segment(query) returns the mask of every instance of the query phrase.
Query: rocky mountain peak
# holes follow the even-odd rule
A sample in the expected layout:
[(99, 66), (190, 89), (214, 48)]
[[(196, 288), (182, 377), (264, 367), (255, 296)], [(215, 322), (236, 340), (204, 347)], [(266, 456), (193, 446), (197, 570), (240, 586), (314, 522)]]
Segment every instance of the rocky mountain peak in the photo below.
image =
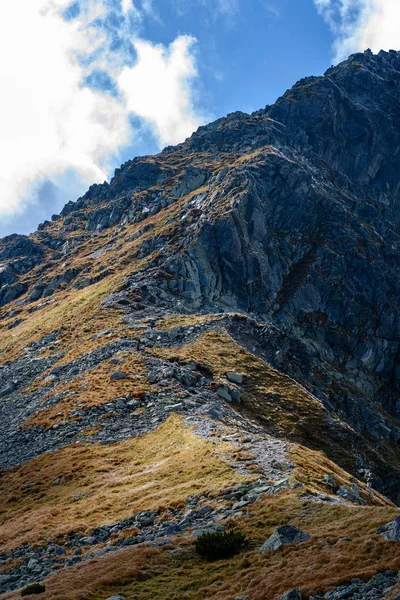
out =
[[(399, 152), (400, 144), (400, 52), (356, 53), (321, 76), (303, 78), (272, 105), (251, 114), (236, 112), (198, 129), (189, 139), (154, 156), (138, 157), (117, 168), (110, 183), (96, 184), (29, 236), (12, 235), (0, 240), (0, 418), (1, 492), (7, 499), (0, 515), (0, 590), (11, 593), (23, 585), (45, 579), (49, 598), (105, 597), (110, 590), (130, 598), (228, 598), (276, 600), (280, 597), (335, 598), (394, 597), (400, 563), (397, 511), (400, 495), (400, 292)], [(220, 562), (222, 576), (208, 580), (209, 566), (196, 557), (192, 540), (206, 531), (216, 534), (233, 529), (245, 532), (250, 541), (243, 562)]]

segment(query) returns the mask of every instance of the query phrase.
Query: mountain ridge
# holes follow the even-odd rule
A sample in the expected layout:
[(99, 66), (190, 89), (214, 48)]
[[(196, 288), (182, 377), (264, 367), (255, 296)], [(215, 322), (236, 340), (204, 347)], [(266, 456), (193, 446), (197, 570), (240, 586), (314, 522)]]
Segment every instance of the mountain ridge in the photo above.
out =
[[(66, 590), (58, 573), (50, 576), (48, 598), (106, 598), (107, 584), (90, 582), (83, 592), (78, 582), (100, 562), (104, 568), (125, 556), (137, 561), (157, 559), (148, 577), (132, 572), (127, 583), (115, 577), (110, 589), (142, 598), (226, 598), (275, 599), (290, 587), (300, 587), (305, 597), (318, 597), (355, 577), (369, 578), (384, 568), (400, 571), (400, 552), (375, 531), (398, 513), (400, 464), (400, 375), (399, 268), (400, 52), (366, 52), (353, 55), (321, 76), (302, 79), (272, 105), (251, 114), (236, 112), (201, 128), (184, 142), (157, 155), (136, 158), (117, 168), (110, 183), (96, 184), (29, 236), (12, 235), (0, 240), (0, 419), (1, 493), (7, 499), (0, 511), (1, 572), (0, 591), (12, 599), (19, 587), (66, 566), (77, 591)], [(281, 565), (270, 571), (250, 548), (245, 566), (220, 564), (229, 587), (212, 583), (193, 557), (188, 532), (239, 524), (258, 545), (273, 525), (287, 524), (288, 518), (313, 530), (303, 552), (283, 551), (296, 564), (295, 573)], [(156, 577), (180, 550), (196, 573), (199, 590), (178, 586), (175, 569), (164, 590)], [(347, 556), (341, 545), (349, 526), (355, 541)], [(254, 562), (270, 583), (266, 591), (250, 566)], [(337, 526), (338, 538), (317, 515), (318, 510)], [(325, 538), (332, 539), (332, 561), (323, 551)], [(166, 544), (169, 535), (177, 553)], [(377, 550), (368, 558), (369, 544)], [(325, 559), (330, 565), (321, 577)]]

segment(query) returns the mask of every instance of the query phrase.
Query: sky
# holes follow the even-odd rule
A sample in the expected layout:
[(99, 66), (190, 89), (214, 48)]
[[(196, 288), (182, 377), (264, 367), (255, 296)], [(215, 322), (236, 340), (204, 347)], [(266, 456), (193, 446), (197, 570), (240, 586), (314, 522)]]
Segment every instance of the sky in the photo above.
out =
[(30, 233), (44, 220), (60, 212), (64, 204), (81, 196), (92, 183), (110, 180), (116, 167), (135, 156), (159, 152), (165, 146), (181, 142), (200, 126), (235, 110), (251, 112), (272, 103), (301, 77), (320, 74), (352, 53), (370, 47), (375, 53), (381, 49), (400, 48), (399, 32), (400, 0), (20, 0), (16, 2), (2, 2), (0, 6), (0, 237), (13, 233)]

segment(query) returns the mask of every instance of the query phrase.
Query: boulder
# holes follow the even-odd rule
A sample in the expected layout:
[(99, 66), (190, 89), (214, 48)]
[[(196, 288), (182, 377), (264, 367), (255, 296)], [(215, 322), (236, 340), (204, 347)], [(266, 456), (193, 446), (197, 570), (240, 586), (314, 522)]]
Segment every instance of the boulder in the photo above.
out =
[(241, 374), (236, 373), (232, 372), (227, 372), (226, 375), (229, 381), (230, 381), (237, 384), (242, 384), (243, 382), (243, 375)]
[(238, 389), (234, 388), (233, 388), (229, 390), (229, 392), (233, 403), (241, 403), (242, 396), (240, 391)]
[(336, 493), (338, 495), (347, 500), (360, 504), (365, 504), (365, 501), (360, 498), (360, 490), (356, 484), (349, 485), (344, 485), (340, 486)]
[(217, 395), (228, 402), (239, 403), (241, 402), (241, 395), (240, 391), (235, 388), (228, 388), (227, 386), (223, 386), (219, 388), (218, 388), (216, 392)]
[(17, 282), (12, 285), (4, 285), (0, 292), (0, 307), (18, 298), (28, 290), (28, 287), (26, 283)]
[(302, 600), (302, 595), (298, 588), (293, 588), (295, 589), (290, 590), (283, 595), (277, 600)]
[(43, 248), (31, 240), (28, 236), (16, 234), (12, 234), (0, 240), (0, 261), (23, 257), (30, 257), (34, 256), (40, 258), (43, 256)]
[(218, 388), (216, 392), (218, 396), (229, 402), (233, 401), (232, 400), (229, 390), (226, 386), (224, 386), (219, 388)]
[(286, 545), (294, 543), (299, 543), (310, 539), (310, 535), (304, 532), (292, 525), (287, 525), (278, 527), (266, 542), (261, 547), (259, 551), (261, 555), (268, 551), (281, 550)]
[(377, 529), (377, 533), (383, 536), (385, 540), (389, 541), (393, 540), (394, 541), (400, 542), (400, 517), (398, 517), (393, 521), (388, 523), (382, 526)]
[(130, 376), (129, 375), (129, 374), (121, 372), (114, 372), (110, 377), (110, 378), (112, 381), (116, 381), (120, 380), (125, 379)]
[(207, 171), (193, 167), (190, 167), (185, 170), (185, 172), (183, 176), (176, 184), (171, 193), (174, 198), (179, 198), (197, 189), (203, 185), (207, 181), (208, 175)]

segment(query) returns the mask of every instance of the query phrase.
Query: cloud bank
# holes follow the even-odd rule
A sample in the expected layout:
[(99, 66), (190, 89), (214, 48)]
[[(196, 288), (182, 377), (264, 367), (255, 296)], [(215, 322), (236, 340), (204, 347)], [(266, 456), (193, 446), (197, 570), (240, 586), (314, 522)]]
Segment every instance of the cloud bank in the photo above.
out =
[(140, 23), (144, 18), (157, 17), (150, 0), (87, 0), (72, 3), (68, 0), (20, 0), (1, 4), (0, 10), (0, 60), (2, 80), (2, 91), (0, 98), (0, 236), (4, 233), (8, 221), (18, 215), (23, 219), (27, 208), (37, 207), (38, 215), (50, 198), (58, 207), (82, 193), (90, 183), (105, 181), (121, 149), (132, 142), (139, 133), (132, 128), (133, 117), (139, 117), (152, 128), (161, 146), (182, 141), (202, 122), (202, 117), (195, 109), (192, 90), (197, 73), (194, 38), (180, 35), (170, 46), (155, 45), (140, 38)]
[[(195, 61), (192, 50), (195, 43), (194, 38), (187, 36), (179, 36), (168, 49), (161, 45), (156, 46), (141, 40), (134, 41), (134, 45), (138, 58), (137, 63), (132, 67), (125, 67), (119, 77), (118, 82), (119, 89), (125, 94), (126, 105), (129, 111), (150, 123), (162, 144), (177, 143), (181, 141), (198, 126), (199, 119), (192, 105), (192, 96), (190, 82), (196, 74)], [(132, 93), (133, 90), (140, 90), (140, 93)]]
[(328, 24), (335, 36), (334, 49), (334, 61), (338, 62), (346, 58), (349, 54), (370, 48), (375, 52), (381, 50), (400, 49), (400, 31), (398, 25), (400, 21), (400, 2), (396, 0), (313, 0), (318, 11)]

